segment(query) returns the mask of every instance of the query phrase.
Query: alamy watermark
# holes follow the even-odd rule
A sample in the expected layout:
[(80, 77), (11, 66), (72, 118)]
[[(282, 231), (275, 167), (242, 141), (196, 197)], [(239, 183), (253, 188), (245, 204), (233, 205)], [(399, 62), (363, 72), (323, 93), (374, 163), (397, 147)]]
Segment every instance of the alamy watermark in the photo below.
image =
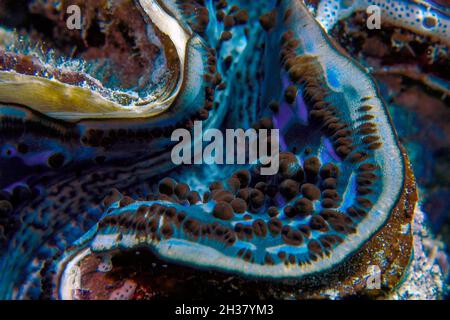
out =
[(379, 266), (377, 265), (369, 265), (367, 270), (368, 276), (366, 279), (366, 289), (371, 290), (381, 289), (381, 270)]
[[(194, 121), (193, 137), (188, 129), (177, 129), (172, 133), (171, 140), (179, 142), (173, 148), (171, 154), (172, 162), (177, 165), (184, 164), (254, 164), (261, 163), (261, 175), (273, 175), (277, 173), (279, 168), (279, 129), (248, 129), (244, 131), (243, 129), (225, 129), (225, 137), (223, 132), (217, 129), (207, 129), (204, 131), (201, 121)], [(204, 148), (204, 142), (208, 143)]]
[(381, 9), (379, 6), (375, 5), (371, 5), (367, 7), (366, 12), (368, 15), (366, 23), (368, 29), (370, 30), (377, 29), (377, 30), (381, 29)]
[(71, 5), (67, 7), (66, 12), (68, 15), (66, 22), (66, 25), (69, 30), (81, 30), (82, 17), (81, 14), (81, 8), (77, 5)]

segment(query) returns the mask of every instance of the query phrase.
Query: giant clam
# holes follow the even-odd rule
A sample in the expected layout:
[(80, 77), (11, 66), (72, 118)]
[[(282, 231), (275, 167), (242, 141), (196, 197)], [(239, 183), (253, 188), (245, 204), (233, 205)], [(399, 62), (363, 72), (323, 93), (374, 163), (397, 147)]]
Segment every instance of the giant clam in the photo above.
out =
[[(22, 21), (0, 20), (3, 47), (0, 51), (0, 134), (2, 141), (0, 164), (2, 169), (1, 218), (0, 298), (13, 299), (79, 299), (128, 298), (233, 296), (292, 298), (340, 298), (352, 296), (390, 297), (407, 278), (412, 257), (414, 214), (417, 200), (416, 187), (411, 165), (398, 137), (386, 105), (371, 74), (332, 39), (323, 26), (334, 26), (334, 19), (315, 17), (303, 0), (282, 0), (260, 3), (244, 1), (142, 0), (66, 1), (21, 1)], [(195, 121), (203, 121), (203, 127), (223, 130), (231, 128), (280, 129), (280, 167), (277, 175), (261, 175), (261, 164), (174, 165), (170, 158), (172, 132), (178, 128), (192, 129)], [(64, 30), (66, 5), (79, 4), (84, 17), (82, 30)], [(380, 271), (380, 287), (370, 289), (367, 284), (372, 266)], [(44, 19), (50, 26), (37, 30), (35, 23)], [(447, 34), (439, 28), (435, 36), (447, 39)], [(79, 45), (68, 53), (67, 47), (72, 41)], [(14, 8), (9, 1), (2, 1), (0, 6)], [(49, 56), (43, 45), (54, 47)]]
[[(448, 8), (440, 1), (414, 1), (382, 2), (380, 13), (383, 27), (379, 30), (371, 30), (366, 27), (367, 13), (361, 1), (351, 4), (343, 2), (333, 4), (338, 8), (327, 26), (329, 32), (352, 56), (357, 58), (374, 76), (379, 83), (384, 97), (388, 103), (394, 123), (411, 160), (415, 165), (415, 176), (422, 191), (422, 200), (429, 214), (433, 227), (448, 244), (448, 232), (445, 231), (449, 208), (443, 200), (449, 195), (449, 183), (444, 172), (448, 166), (447, 156), (449, 145), (448, 133), (449, 75), (449, 56), (448, 39), (450, 33), (447, 26), (449, 22)], [(325, 18), (325, 9), (334, 2), (322, 1), (315, 6), (317, 19)], [(375, 4), (369, 1), (364, 4)]]

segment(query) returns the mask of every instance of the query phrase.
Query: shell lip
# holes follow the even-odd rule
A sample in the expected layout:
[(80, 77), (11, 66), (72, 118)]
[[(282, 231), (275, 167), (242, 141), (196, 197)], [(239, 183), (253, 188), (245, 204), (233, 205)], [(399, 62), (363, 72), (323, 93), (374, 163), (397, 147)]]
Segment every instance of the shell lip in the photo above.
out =
[[(85, 79), (84, 83), (79, 86), (66, 83), (55, 77), (46, 78), (31, 74), (25, 74), (12, 70), (0, 70), (0, 102), (28, 106), (33, 109), (52, 118), (72, 122), (87, 119), (102, 119), (143, 118), (152, 117), (162, 113), (172, 106), (181, 92), (185, 81), (187, 71), (189, 44), (193, 37), (192, 33), (179, 23), (170, 12), (166, 11), (159, 2), (153, 1), (141, 0), (138, 5), (143, 16), (153, 24), (161, 35), (167, 49), (169, 41), (175, 49), (178, 66), (173, 66), (178, 76), (172, 77), (171, 84), (157, 87), (145, 97), (139, 99), (134, 92), (120, 91), (113, 91), (106, 94), (106, 89), (98, 80), (88, 75), (84, 75)], [(64, 72), (64, 69), (55, 71)], [(6, 54), (12, 55), (7, 50)]]

